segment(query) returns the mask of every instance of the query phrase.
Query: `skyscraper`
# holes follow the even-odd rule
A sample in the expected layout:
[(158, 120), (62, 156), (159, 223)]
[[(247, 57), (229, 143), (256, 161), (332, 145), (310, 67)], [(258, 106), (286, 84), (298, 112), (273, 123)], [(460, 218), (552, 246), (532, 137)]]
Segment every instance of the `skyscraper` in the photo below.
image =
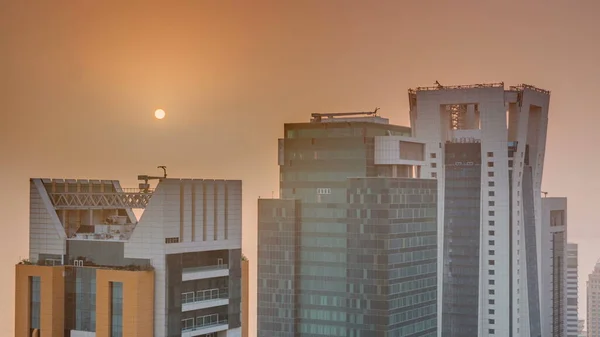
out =
[(587, 284), (587, 313), (586, 317), (587, 333), (587, 337), (600, 337), (600, 259), (596, 264), (591, 274), (589, 274)]
[(250, 317), (249, 308), (250, 308), (249, 303), (249, 280), (250, 276), (249, 269), (249, 262), (246, 257), (242, 255), (242, 303), (241, 311), (242, 315), (242, 337), (249, 337), (249, 315)]
[(440, 277), (438, 286), (440, 305), (438, 315), (441, 336), (528, 336), (536, 337), (541, 336), (538, 261), (539, 234), (541, 223), (541, 186), (548, 120), (549, 92), (529, 85), (512, 86), (506, 90), (503, 83), (460, 86), (443, 86), (439, 84), (433, 87), (409, 89), (410, 118), (413, 136), (425, 143), (426, 159), (430, 164), (423, 167), (422, 175), (438, 179), (438, 238), (439, 242), (438, 271)]
[[(289, 333), (296, 333), (296, 328), (306, 329), (328, 299), (309, 286), (310, 281), (303, 281), (311, 268), (323, 267), (326, 272), (335, 272), (334, 264), (322, 264), (329, 241), (317, 241), (310, 247), (305, 232), (310, 218), (321, 217), (328, 220), (310, 220), (319, 236), (347, 238), (353, 228), (348, 220), (352, 213), (353, 182), (351, 177), (406, 177), (437, 180), (437, 303), (438, 337), (487, 336), (542, 337), (541, 295), (542, 213), (541, 190), (550, 92), (528, 85), (505, 87), (503, 83), (450, 86), (438, 84), (434, 87), (421, 87), (409, 90), (411, 133), (406, 128), (402, 135), (394, 134), (400, 129), (385, 127), (387, 121), (373, 117), (363, 131), (350, 119), (315, 114), (312, 123), (286, 125), (284, 139), (280, 140), (279, 159), (281, 170), (281, 200), (260, 202), (259, 238), (272, 239), (266, 232), (260, 233), (261, 224), (283, 227), (294, 240), (259, 248), (259, 267), (270, 255), (267, 249), (276, 249), (280, 255), (293, 260), (300, 269), (288, 269), (287, 283), (271, 283), (270, 290), (277, 284), (287, 284), (292, 301), (297, 297), (299, 303), (283, 311), (272, 306), (275, 299), (266, 297), (270, 287), (262, 289), (265, 298), (259, 298), (259, 318), (268, 319), (261, 324), (265, 331), (274, 331), (277, 324), (287, 324)], [(315, 277), (321, 287), (334, 285), (337, 278)], [(350, 248), (340, 245), (337, 252), (334, 248), (329, 263), (336, 261), (335, 252), (350, 254)], [(340, 275), (337, 291), (342, 295), (345, 279)], [(259, 279), (268, 285), (268, 277), (259, 270)], [(385, 213), (369, 213), (385, 220)], [(311, 335), (328, 334), (320, 331), (309, 331)], [(364, 205), (366, 211), (378, 204)], [(377, 330), (373, 325), (363, 332)], [(302, 298), (310, 291), (312, 298)], [(322, 316), (324, 320), (332, 320), (331, 316)], [(282, 209), (283, 215), (272, 209)]]
[(567, 337), (576, 337), (580, 335), (580, 324), (582, 330), (583, 328), (584, 322), (578, 319), (578, 245), (575, 243), (567, 243), (567, 262), (566, 260), (567, 267), (566, 291), (567, 299)]
[(310, 123), (285, 124), (284, 139), (279, 139), (280, 199), (260, 199), (258, 203), (259, 225), (258, 242), (258, 337), (292, 336), (436, 336), (437, 284), (436, 262), (437, 252), (437, 187), (435, 179), (419, 179), (420, 166), (425, 165), (423, 145), (410, 137), (409, 128), (390, 125), (387, 120), (370, 113), (367, 117), (356, 117), (357, 113), (342, 116), (314, 114)]
[[(567, 336), (567, 310), (568, 306), (567, 287), (567, 267), (569, 260), (567, 245), (567, 198), (542, 198), (542, 218), (540, 256), (540, 275), (541, 325), (542, 336), (562, 337)], [(575, 317), (575, 335), (577, 334), (577, 317)], [(577, 298), (575, 292), (575, 308)]]
[[(92, 180), (30, 179), (30, 256), (16, 266), (15, 332), (17, 337), (33, 336), (54, 337), (109, 337), (134, 336), (145, 337), (240, 336), (241, 258), (241, 181), (170, 179), (160, 178), (155, 190), (150, 190), (146, 180), (138, 189), (122, 189), (118, 181)], [(139, 221), (132, 209), (145, 209)]]

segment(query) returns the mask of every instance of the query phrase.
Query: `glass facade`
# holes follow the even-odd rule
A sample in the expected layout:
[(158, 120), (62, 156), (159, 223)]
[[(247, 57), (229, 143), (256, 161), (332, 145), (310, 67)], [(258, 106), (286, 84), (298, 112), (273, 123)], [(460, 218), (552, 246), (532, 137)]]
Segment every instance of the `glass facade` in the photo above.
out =
[(65, 271), (65, 327), (69, 330), (74, 330), (92, 332), (96, 332), (96, 268), (91, 268), (68, 267)]
[(347, 252), (348, 266), (346, 272), (347, 291), (345, 297), (347, 316), (357, 319), (346, 327), (349, 336), (383, 336), (392, 337), (415, 336), (437, 336), (437, 185), (435, 180), (380, 178), (348, 179), (348, 213), (346, 222), (348, 227)]
[(32, 330), (41, 328), (41, 321), (40, 317), (41, 309), (41, 278), (37, 276), (33, 276), (29, 278), (30, 282), (30, 300), (31, 298), (30, 307), (30, 326)]
[(258, 204), (258, 214), (260, 221), (258, 253), (257, 312), (257, 321), (259, 336), (285, 337), (297, 335), (298, 309), (300, 304), (297, 299), (299, 292), (296, 287), (297, 281), (296, 276), (300, 269), (298, 249), (300, 222), (300, 202), (296, 200), (283, 200), (261, 199)]
[(528, 301), (529, 307), (530, 333), (530, 337), (541, 337), (541, 330), (538, 279), (538, 267), (537, 254), (534, 199), (533, 190), (533, 178), (531, 166), (526, 165), (523, 170), (523, 182), (522, 186), (523, 204), (524, 233), (526, 245), (525, 252), (526, 256), (527, 270)]
[[(407, 208), (408, 196), (406, 189), (397, 188), (390, 192), (393, 179), (380, 178), (368, 179), (377, 185), (355, 191), (348, 178), (376, 177), (378, 172), (374, 162), (374, 136), (395, 135), (410, 135), (410, 129), (391, 125), (358, 122), (320, 123), (290, 124), (285, 126), (285, 138), (280, 143), (279, 151), (281, 200), (259, 200), (258, 295), (258, 336), (427, 336), (435, 334), (436, 310), (429, 310), (436, 305), (436, 230), (435, 197), (432, 204), (422, 202), (421, 195), (409, 196), (419, 201), (412, 209), (391, 215), (380, 205), (387, 203), (384, 207)], [(407, 225), (413, 221), (421, 225), (421, 215), (429, 214), (434, 220), (426, 229), (419, 228), (417, 233), (398, 233), (398, 244), (404, 260), (388, 265), (388, 252), (385, 243), (395, 224)], [(412, 279), (418, 283), (411, 294), (398, 290), (396, 307), (391, 307), (388, 300), (390, 284), (408, 282)], [(428, 190), (428, 198), (436, 193), (435, 180), (433, 189), (415, 186), (411, 191)], [(396, 315), (394, 323), (390, 323), (391, 315)]]
[(479, 286), (480, 217), (481, 169), (481, 143), (448, 143), (445, 147), (445, 207), (444, 218), (444, 263), (442, 317), (442, 335), (447, 337), (470, 336), (478, 336)]
[(552, 250), (553, 248), (552, 264), (552, 336), (557, 337), (564, 337), (564, 327), (565, 319), (564, 315), (565, 311), (565, 305), (564, 300), (566, 287), (564, 270), (565, 256), (565, 235), (564, 231), (552, 233)]
[(123, 337), (123, 282), (110, 282), (111, 305), (110, 310), (111, 308), (110, 320), (111, 324), (110, 337)]

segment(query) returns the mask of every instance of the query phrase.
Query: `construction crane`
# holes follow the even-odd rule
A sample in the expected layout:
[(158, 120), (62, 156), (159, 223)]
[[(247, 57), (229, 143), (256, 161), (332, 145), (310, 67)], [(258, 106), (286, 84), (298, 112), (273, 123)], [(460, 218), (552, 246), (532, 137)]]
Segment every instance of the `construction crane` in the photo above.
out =
[(160, 177), (156, 176), (142, 175), (138, 175), (138, 180), (144, 181), (145, 182), (139, 184), (139, 188), (141, 192), (148, 193), (149, 191), (150, 186), (148, 182), (150, 181), (148, 180), (159, 180), (166, 179), (167, 175), (166, 166), (157, 166), (158, 169), (162, 169), (164, 173), (164, 176)]
[(372, 115), (377, 116), (377, 111), (380, 109), (376, 107), (374, 111), (366, 112), (357, 112), (335, 113), (312, 113), (311, 115), (313, 123), (314, 122), (321, 122), (324, 117), (327, 118), (341, 117), (348, 116), (365, 115), (369, 116)]

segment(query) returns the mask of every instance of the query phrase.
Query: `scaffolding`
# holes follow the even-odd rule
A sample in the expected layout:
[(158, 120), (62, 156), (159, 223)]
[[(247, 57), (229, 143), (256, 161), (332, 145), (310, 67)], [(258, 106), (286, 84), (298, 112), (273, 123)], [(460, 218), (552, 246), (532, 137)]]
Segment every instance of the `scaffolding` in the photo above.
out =
[(148, 204), (152, 195), (152, 190), (143, 191), (135, 190), (125, 190), (121, 192), (50, 192), (48, 194), (53, 205), (57, 210), (64, 209), (74, 210), (79, 209), (144, 209)]

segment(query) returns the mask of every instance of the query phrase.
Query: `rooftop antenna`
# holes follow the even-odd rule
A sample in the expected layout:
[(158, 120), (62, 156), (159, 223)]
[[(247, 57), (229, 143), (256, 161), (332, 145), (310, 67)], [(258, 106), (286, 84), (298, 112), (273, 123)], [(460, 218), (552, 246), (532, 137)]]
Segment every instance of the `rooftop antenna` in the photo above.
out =
[(164, 178), (167, 178), (167, 175), (166, 166), (159, 166), (156, 168), (163, 169), (164, 173)]
[(548, 194), (548, 192), (541, 191), (543, 192), (541, 192), (544, 196), (544, 198), (546, 198)]
[(435, 83), (435, 84), (438, 88), (439, 89), (443, 88), (443, 86), (439, 83), (440, 82), (436, 80)]

